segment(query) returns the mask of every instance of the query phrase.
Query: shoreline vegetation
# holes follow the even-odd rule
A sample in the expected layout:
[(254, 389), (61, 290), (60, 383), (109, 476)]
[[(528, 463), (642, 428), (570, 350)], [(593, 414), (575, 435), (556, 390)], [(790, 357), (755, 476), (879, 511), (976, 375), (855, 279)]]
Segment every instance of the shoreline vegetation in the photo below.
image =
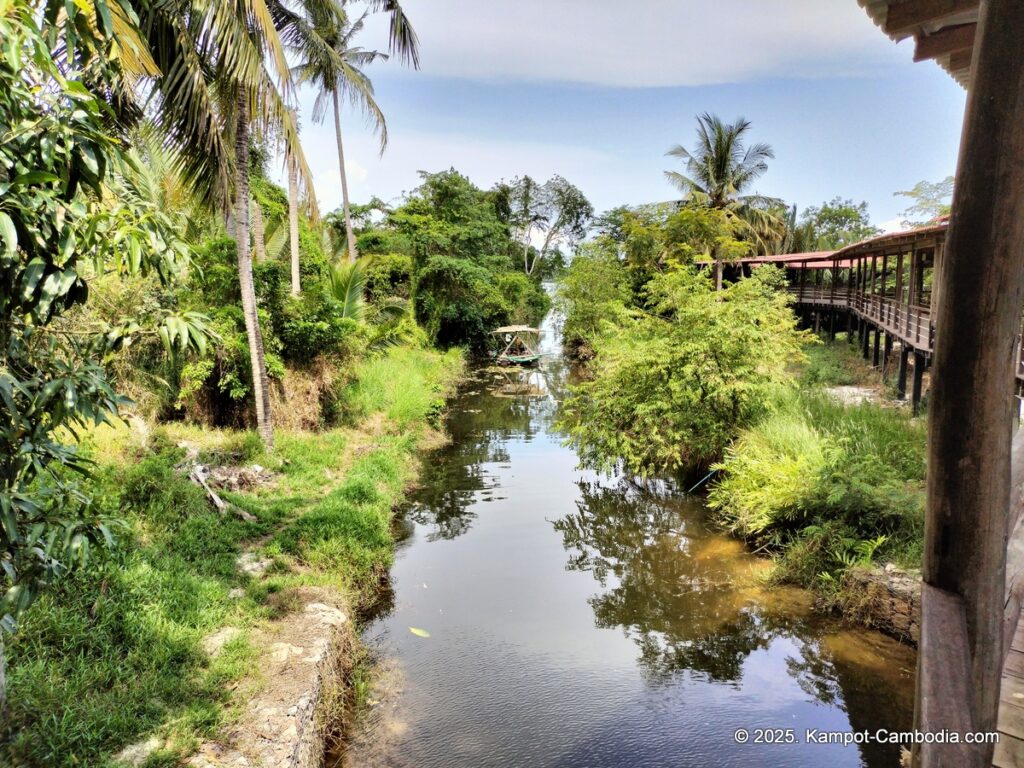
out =
[(597, 468), (620, 467), (639, 474), (671, 473), (692, 481), (711, 474), (706, 494), (713, 521), (775, 561), (773, 579), (815, 589), (827, 606), (840, 608), (855, 601), (845, 591), (844, 576), (852, 568), (918, 568), (922, 555), (926, 425), (885, 392), (881, 374), (859, 359), (842, 334), (830, 345), (799, 326), (784, 289), (782, 271), (769, 265), (736, 282), (717, 285), (711, 270), (699, 268), (689, 248), (697, 234), (716, 243), (730, 234), (729, 223), (711, 212), (667, 208), (621, 210), (616, 225), (583, 247), (559, 282), (555, 301), (564, 317), (563, 337), (567, 353), (585, 363), (585, 374), (571, 388), (560, 418), (563, 430), (584, 461)]
[[(145, 435), (123, 423), (99, 428), (86, 438), (87, 451), (96, 460), (95, 491), (109, 506), (110, 517), (122, 519), (117, 549), (90, 569), (70, 575), (35, 605), (8, 646), (10, 703), (4, 728), (5, 755), (15, 765), (115, 765), (114, 754), (144, 736), (149, 743), (138, 765), (177, 766), (204, 741), (222, 734), (264, 682), (253, 664), (265, 650), (255, 638), (302, 609), (305, 591), (328, 596), (350, 617), (371, 602), (389, 568), (394, 550), (390, 518), (416, 477), (417, 451), (442, 439), (436, 428), (445, 398), (463, 372), (462, 354), (398, 348), (356, 365), (353, 388), (362, 416), (351, 426), (313, 432), (279, 430), (273, 455), (267, 455), (255, 432), (164, 423)], [(203, 490), (178, 468), (191, 449), (197, 461), (214, 468), (260, 468), (267, 480), (219, 494), (240, 512), (217, 513)], [(223, 644), (210, 654), (210, 637)]]

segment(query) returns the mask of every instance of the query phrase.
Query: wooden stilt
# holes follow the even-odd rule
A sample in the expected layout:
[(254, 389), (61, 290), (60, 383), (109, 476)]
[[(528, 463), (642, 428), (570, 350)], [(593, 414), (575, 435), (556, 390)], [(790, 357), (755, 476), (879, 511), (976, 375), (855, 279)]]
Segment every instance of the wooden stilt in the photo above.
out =
[(872, 359), (872, 364), (874, 368), (879, 368), (881, 363), (880, 359), (881, 347), (881, 330), (876, 326), (874, 330), (873, 348)]
[(923, 376), (926, 363), (925, 358), (923, 354), (915, 351), (913, 356), (914, 358), (912, 388), (912, 411), (915, 416), (919, 415), (922, 396)]
[(897, 379), (897, 389), (898, 399), (905, 400), (907, 392), (907, 383), (908, 363), (910, 350), (905, 344), (901, 346)]

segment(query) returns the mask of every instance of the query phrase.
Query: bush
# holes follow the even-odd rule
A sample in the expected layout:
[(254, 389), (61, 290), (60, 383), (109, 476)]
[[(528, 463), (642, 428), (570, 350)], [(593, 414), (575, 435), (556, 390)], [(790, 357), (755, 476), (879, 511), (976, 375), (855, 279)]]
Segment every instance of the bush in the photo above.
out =
[(337, 358), (347, 358), (357, 353), (363, 342), (360, 324), (354, 319), (343, 317), (339, 303), (319, 292), (307, 292), (296, 298), (290, 298), (284, 307), (280, 332), (285, 360), (304, 365), (321, 355)]
[(373, 304), (391, 297), (398, 297), (407, 299), (411, 297), (413, 262), (411, 256), (394, 253), (373, 256), (364, 260), (364, 270), (366, 281), (366, 297)]
[(620, 324), (606, 329), (594, 340), (597, 356), (591, 366), (592, 379), (572, 385), (560, 420), (585, 463), (609, 469), (621, 458), (631, 470), (646, 474), (660, 471), (695, 470), (716, 461), (741, 428), (755, 423), (769, 411), (774, 391), (795, 381), (789, 365), (802, 357), (802, 343), (807, 334), (798, 331), (785, 294), (777, 289), (781, 275), (777, 270), (759, 269), (754, 276), (716, 292), (707, 277), (686, 266), (656, 277), (647, 288), (652, 312), (623, 313)]
[(604, 323), (619, 315), (630, 297), (629, 283), (625, 268), (619, 260), (613, 242), (605, 238), (594, 243), (585, 244), (573, 259), (558, 285), (557, 304), (564, 317), (562, 333), (563, 342), (573, 356), (585, 359), (591, 357), (593, 344)]
[(872, 404), (846, 406), (817, 392), (804, 392), (781, 399), (774, 414), (744, 430), (718, 466), (720, 478), (709, 494), (709, 504), (720, 522), (735, 533), (781, 554), (780, 575), (807, 585), (823, 574), (833, 578), (852, 563), (864, 563), (878, 554), (911, 566), (918, 563), (924, 518), (925, 426), (902, 412)]

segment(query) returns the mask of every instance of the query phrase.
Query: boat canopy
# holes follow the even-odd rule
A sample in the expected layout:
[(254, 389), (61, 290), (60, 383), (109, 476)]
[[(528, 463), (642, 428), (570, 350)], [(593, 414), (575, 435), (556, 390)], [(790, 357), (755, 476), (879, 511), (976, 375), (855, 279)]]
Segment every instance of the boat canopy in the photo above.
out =
[(541, 333), (540, 329), (530, 327), (523, 325), (517, 325), (513, 326), (508, 326), (497, 328), (490, 333), (494, 334), (517, 333), (526, 333), (539, 334)]

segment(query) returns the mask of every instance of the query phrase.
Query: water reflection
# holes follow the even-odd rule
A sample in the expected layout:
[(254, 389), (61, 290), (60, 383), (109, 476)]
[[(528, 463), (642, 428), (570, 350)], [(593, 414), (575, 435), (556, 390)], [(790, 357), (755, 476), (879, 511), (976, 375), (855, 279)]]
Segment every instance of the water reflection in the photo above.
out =
[[(549, 357), (533, 371), (479, 369), (453, 402), (447, 423), (452, 442), (424, 457), (421, 485), (404, 519), (389, 604), (366, 632), (388, 662), (371, 698), (378, 703), (345, 759), (348, 766), (496, 768), (510, 765), (639, 768), (650, 766), (880, 766), (897, 764), (896, 747), (793, 746), (770, 749), (733, 743), (732, 732), (744, 727), (850, 729), (909, 728), (911, 716), (913, 654), (873, 633), (848, 631), (812, 612), (806, 592), (764, 586), (765, 563), (707, 525), (702, 504), (679, 494), (670, 484), (603, 477), (582, 469), (553, 426), (569, 370), (558, 357)], [(428, 628), (429, 640), (410, 634), (409, 626)]]

